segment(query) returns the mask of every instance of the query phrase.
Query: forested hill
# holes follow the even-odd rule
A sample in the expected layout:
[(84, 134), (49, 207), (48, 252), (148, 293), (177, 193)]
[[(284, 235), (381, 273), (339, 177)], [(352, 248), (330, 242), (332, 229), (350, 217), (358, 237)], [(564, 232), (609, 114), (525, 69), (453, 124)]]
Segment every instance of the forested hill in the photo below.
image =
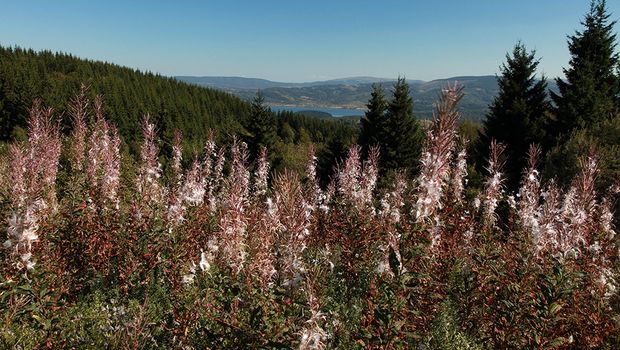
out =
[[(78, 92), (82, 83), (89, 85), (88, 93), (92, 99), (96, 94), (104, 94), (105, 116), (118, 126), (119, 131), (130, 153), (137, 154), (141, 135), (141, 120), (147, 113), (155, 123), (164, 147), (164, 155), (169, 154), (175, 128), (182, 132), (186, 152), (198, 151), (203, 147), (210, 129), (214, 129), (220, 141), (229, 142), (233, 134), (247, 141), (252, 135), (248, 128), (251, 110), (249, 103), (229, 93), (209, 88), (188, 84), (172, 78), (119, 66), (114, 64), (78, 58), (69, 54), (0, 47), (0, 143), (13, 139), (23, 139), (25, 134), (26, 117), (34, 99), (41, 98), (44, 105), (54, 108), (56, 115), (67, 114), (70, 101)], [(320, 154), (339, 155), (344, 147), (356, 140), (357, 126), (345, 121), (320, 119), (289, 112), (272, 113), (267, 111), (274, 118), (272, 127), (276, 134), (271, 152), (272, 159), (276, 167), (302, 168), (309, 143), (315, 143)], [(70, 131), (70, 120), (64, 117), (64, 131)], [(332, 164), (325, 164), (325, 172), (331, 168)]]
[(123, 138), (132, 145), (139, 132), (141, 118), (148, 113), (157, 123), (163, 134), (171, 134), (174, 127), (180, 129), (188, 140), (202, 143), (209, 128), (230, 129), (237, 132), (241, 127), (240, 122), (249, 114), (249, 104), (225, 92), (189, 85), (174, 79), (123, 67), (113, 64), (77, 58), (69, 54), (0, 47), (0, 140), (6, 140), (19, 135), (25, 124), (25, 118), (34, 98), (41, 98), (44, 104), (54, 108), (59, 114), (65, 112), (70, 99), (78, 92), (81, 82), (90, 85), (90, 95), (103, 94), (106, 114), (118, 127)]

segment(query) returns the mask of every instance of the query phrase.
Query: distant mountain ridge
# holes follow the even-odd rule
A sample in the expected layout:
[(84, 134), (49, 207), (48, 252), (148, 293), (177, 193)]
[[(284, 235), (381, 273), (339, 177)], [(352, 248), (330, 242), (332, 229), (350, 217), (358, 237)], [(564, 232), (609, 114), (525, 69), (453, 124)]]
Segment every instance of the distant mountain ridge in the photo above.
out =
[(370, 77), (355, 77), (335, 79), (329, 80), (297, 83), (287, 82), (280, 82), (257, 78), (217, 76), (176, 76), (175, 78), (185, 82), (202, 86), (219, 88), (220, 89), (240, 90), (255, 89), (264, 89), (277, 87), (282, 88), (296, 88), (327, 85), (351, 85), (370, 84), (378, 82), (395, 81), (393, 79)]
[[(303, 107), (310, 109), (319, 107), (340, 108), (365, 108), (374, 83), (379, 83), (383, 84), (386, 96), (389, 97), (395, 79), (371, 77), (354, 77), (303, 83), (290, 83), (269, 81), (265, 79), (234, 77), (206, 77), (176, 76), (179, 80), (189, 83), (223, 90), (234, 94), (246, 100), (251, 100), (255, 95), (257, 90), (261, 90), (266, 102), (272, 105)], [(429, 81), (415, 80), (408, 80), (414, 104), (414, 113), (421, 118), (428, 118), (432, 117), (435, 102), (441, 90), (449, 84), (456, 82), (465, 87), (465, 95), (459, 106), (464, 118), (479, 120), (484, 118), (490, 104), (499, 91), (496, 75), (486, 75), (484, 76), (459, 76)], [(549, 85), (552, 90), (557, 89), (554, 82), (550, 80)]]

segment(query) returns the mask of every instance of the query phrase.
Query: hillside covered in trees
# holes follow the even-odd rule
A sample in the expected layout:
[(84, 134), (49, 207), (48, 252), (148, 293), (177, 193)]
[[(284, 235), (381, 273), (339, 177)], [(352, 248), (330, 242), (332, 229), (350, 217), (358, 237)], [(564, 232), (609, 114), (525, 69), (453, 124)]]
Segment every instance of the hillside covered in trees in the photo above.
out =
[[(137, 156), (141, 120), (147, 113), (155, 124), (164, 144), (166, 155), (170, 155), (174, 129), (184, 134), (185, 152), (197, 152), (203, 147), (210, 130), (215, 130), (217, 139), (229, 142), (232, 135), (238, 135), (246, 139), (254, 137), (248, 132), (251, 109), (251, 104), (225, 92), (182, 83), (175, 79), (122, 67), (114, 64), (81, 59), (68, 54), (45, 51), (39, 52), (18, 48), (0, 47), (0, 141), (25, 138), (26, 116), (34, 99), (41, 99), (44, 105), (51, 107), (58, 114), (68, 114), (70, 101), (78, 92), (82, 83), (89, 87), (86, 94), (92, 97), (103, 94), (105, 113), (116, 126), (129, 152)], [(278, 144), (278, 164), (299, 167), (294, 158), (296, 145), (314, 142), (322, 152), (322, 145), (334, 144), (348, 145), (355, 141), (356, 128), (348, 123), (326, 120), (320, 120), (289, 112), (274, 113), (269, 110), (275, 137), (271, 146)], [(277, 156), (274, 149), (272, 159)]]
[(184, 134), (200, 143), (205, 142), (208, 128), (228, 127), (233, 131), (239, 132), (239, 123), (248, 117), (249, 105), (225, 93), (208, 89), (202, 89), (151, 73), (144, 73), (112, 64), (81, 59), (68, 54), (56, 53), (49, 51), (38, 52), (17, 48), (0, 47), (0, 139), (5, 141), (23, 132), (29, 108), (35, 98), (40, 98), (44, 103), (60, 113), (67, 111), (67, 103), (76, 93), (82, 84), (88, 85), (92, 94), (104, 93), (106, 112), (118, 127), (121, 135), (129, 142), (135, 141), (142, 116), (149, 113), (166, 134), (173, 127), (180, 129)]

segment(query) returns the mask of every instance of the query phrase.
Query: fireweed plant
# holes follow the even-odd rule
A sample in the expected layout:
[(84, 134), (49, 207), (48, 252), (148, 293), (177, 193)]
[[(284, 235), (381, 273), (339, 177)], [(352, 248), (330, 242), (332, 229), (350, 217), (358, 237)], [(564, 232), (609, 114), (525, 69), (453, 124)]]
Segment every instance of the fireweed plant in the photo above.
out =
[(595, 193), (598, 165), (595, 153), (582, 161), (580, 172), (568, 188), (559, 188), (553, 181), (541, 182), (537, 167), (541, 154), (536, 144), (531, 146), (518, 193), (507, 193), (503, 186), (503, 145), (492, 141), (485, 182), (476, 196), (465, 199), (467, 168), (466, 142), (457, 133), (462, 88), (455, 86), (444, 88), (426, 138), (417, 178), (407, 178), (404, 171), (395, 175), (391, 184), (377, 189), (379, 148), (371, 149), (367, 160), (356, 145), (337, 166), (328, 188), (320, 188), (316, 173), (316, 150), (310, 147), (305, 175), (291, 172), (271, 173), (266, 148), (251, 162), (246, 144), (233, 137), (230, 147), (218, 146), (212, 133), (201, 152), (184, 161), (181, 134), (175, 134), (169, 159), (163, 167), (156, 127), (148, 116), (143, 119), (143, 137), (137, 161), (122, 155), (123, 144), (114, 125), (105, 118), (102, 98), (89, 101), (84, 87), (70, 103), (70, 131), (61, 133), (61, 120), (36, 100), (29, 114), (28, 139), (1, 149), (0, 202), (3, 248), (0, 254), (0, 348), (287, 348), (312, 349), (335, 348), (520, 349), (619, 348), (620, 326), (618, 292), (618, 242), (614, 230), (612, 209), (617, 186), (602, 194)]

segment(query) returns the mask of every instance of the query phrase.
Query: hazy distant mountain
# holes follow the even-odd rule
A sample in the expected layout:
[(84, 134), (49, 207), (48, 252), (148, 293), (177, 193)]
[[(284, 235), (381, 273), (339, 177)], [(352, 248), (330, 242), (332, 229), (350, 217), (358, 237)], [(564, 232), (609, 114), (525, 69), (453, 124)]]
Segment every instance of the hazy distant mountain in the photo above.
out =
[(278, 87), (283, 88), (295, 88), (328, 85), (351, 85), (370, 84), (378, 82), (393, 81), (393, 79), (370, 77), (354, 77), (329, 80), (298, 83), (283, 82), (279, 82), (256, 78), (234, 77), (204, 76), (176, 76), (175, 78), (185, 82), (202, 86), (213, 87), (221, 89), (236, 90), (254, 90)]
[[(389, 99), (394, 79), (370, 77), (355, 77), (304, 83), (291, 83), (275, 82), (263, 79), (232, 77), (192, 77), (184, 76), (175, 78), (189, 83), (221, 89), (232, 93), (246, 100), (251, 100), (255, 95), (257, 90), (261, 90), (267, 103), (273, 105), (287, 105), (299, 107), (323, 107), (364, 108), (369, 98), (374, 83), (382, 83)], [(414, 100), (414, 111), (419, 118), (431, 118), (434, 108), (434, 104), (442, 88), (448, 84), (456, 81), (465, 87), (465, 95), (460, 105), (462, 114), (465, 118), (480, 119), (484, 117), (489, 105), (498, 92), (497, 78), (492, 75), (485, 76), (461, 76), (429, 81), (409, 80), (411, 95)], [(555, 85), (553, 81), (549, 81), (550, 88), (556, 90)]]
[(323, 81), (318, 81), (305, 84), (309, 85), (352, 85), (369, 84), (381, 82), (395, 81), (395, 79), (383, 78), (371, 77), (367, 77), (364, 76), (360, 77), (354, 77), (335, 79)]
[(253, 90), (264, 89), (274, 87), (292, 87), (296, 85), (295, 83), (286, 83), (276, 82), (264, 79), (255, 78), (233, 77), (215, 77), (205, 76), (201, 77), (193, 76), (177, 76), (176, 79), (193, 84), (227, 90)]

